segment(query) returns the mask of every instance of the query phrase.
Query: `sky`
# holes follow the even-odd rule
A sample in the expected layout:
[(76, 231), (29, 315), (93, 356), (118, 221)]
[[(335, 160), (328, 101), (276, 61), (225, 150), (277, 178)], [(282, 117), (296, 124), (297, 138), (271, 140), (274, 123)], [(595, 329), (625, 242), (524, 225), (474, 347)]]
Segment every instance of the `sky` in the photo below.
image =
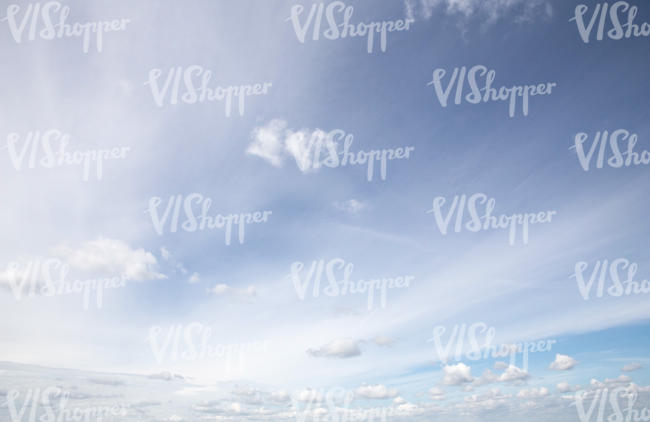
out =
[[(616, 400), (640, 412), (650, 407), (649, 304), (650, 257), (646, 251), (650, 148), (649, 69), (650, 4), (642, 0), (608, 2), (606, 14), (601, 1), (519, 0), (264, 1), (260, 0), (176, 2), (72, 1), (30, 3), (21, 1), (0, 6), (0, 47), (4, 54), (0, 109), (0, 233), (0, 397), (0, 416), (13, 422), (32, 420), (25, 404), (46, 391), (67, 400), (58, 409), (88, 409), (117, 405), (116, 421), (338, 420), (452, 421), (461, 420), (597, 421), (597, 399), (613, 394), (603, 416), (617, 415)], [(372, 27), (374, 36), (341, 36)], [(472, 104), (471, 77), (475, 79), (478, 104)], [(629, 13), (638, 29), (623, 27)], [(484, 217), (491, 203), (494, 224)]]

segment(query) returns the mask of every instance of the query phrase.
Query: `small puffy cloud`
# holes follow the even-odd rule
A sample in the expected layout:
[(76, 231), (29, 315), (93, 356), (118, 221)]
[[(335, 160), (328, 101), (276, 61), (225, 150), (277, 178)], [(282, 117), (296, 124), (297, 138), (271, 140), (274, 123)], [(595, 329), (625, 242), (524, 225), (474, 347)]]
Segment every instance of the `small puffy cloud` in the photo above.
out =
[(498, 388), (493, 388), (481, 394), (474, 394), (464, 398), (464, 404), (461, 408), (464, 410), (469, 411), (482, 409), (487, 410), (496, 408), (507, 404), (511, 398), (511, 395), (503, 395)]
[(254, 388), (235, 388), (231, 393), (233, 395), (238, 397), (236, 398), (246, 404), (253, 405), (259, 405), (263, 404), (262, 396), (262, 392)]
[(509, 365), (505, 362), (501, 361), (496, 361), (494, 364), (494, 368), (497, 370), (502, 370), (508, 368)]
[(556, 354), (555, 361), (550, 364), (549, 369), (556, 370), (569, 370), (578, 364), (578, 361), (568, 355)]
[(396, 410), (398, 415), (405, 417), (412, 417), (417, 415), (421, 415), (423, 411), (418, 405), (411, 403), (407, 403), (402, 404), (398, 405)]
[(200, 280), (199, 274), (195, 272), (194, 272), (187, 281), (191, 284), (195, 284), (199, 282)]
[(290, 401), (290, 396), (288, 392), (284, 390), (278, 390), (280, 391), (275, 391), (270, 394), (270, 400), (276, 403), (285, 403)]
[(447, 365), (443, 367), (444, 376), (442, 382), (443, 385), (456, 386), (466, 383), (472, 382), (474, 378), (471, 374), (471, 368), (463, 363), (459, 363), (455, 365)]
[[(507, 366), (502, 374), (495, 374), (488, 369), (487, 368), (479, 378), (475, 378), (472, 385), (476, 387), (488, 384), (500, 382), (505, 383), (521, 384), (530, 378), (530, 374), (526, 371), (513, 365), (505, 365)], [(502, 365), (498, 366), (502, 368)]]
[(629, 376), (625, 375), (619, 375), (617, 378), (613, 379), (606, 378), (604, 382), (608, 387), (624, 386), (625, 385), (631, 382), (632, 380)]
[(300, 391), (295, 394), (295, 399), (299, 402), (307, 403), (314, 402), (321, 402), (323, 399), (323, 394), (317, 390), (311, 389), (306, 389)]
[(260, 391), (254, 388), (249, 387), (247, 388), (243, 387), (245, 388), (236, 387), (232, 392), (233, 395), (249, 397), (252, 397), (260, 394)]
[(440, 401), (445, 399), (445, 391), (438, 387), (434, 387), (429, 390), (429, 392), (431, 399), (435, 400)]
[(284, 139), (287, 125), (286, 121), (279, 119), (273, 119), (264, 126), (255, 128), (252, 134), (253, 141), (246, 150), (247, 154), (261, 157), (275, 167), (281, 167), (283, 163), (284, 143)]
[(597, 389), (606, 387), (605, 386), (605, 384), (595, 379), (591, 379), (590, 382), (590, 386), (593, 388), (597, 388)]
[(395, 389), (390, 389), (384, 385), (380, 384), (374, 385), (367, 385), (361, 386), (356, 389), (355, 394), (359, 397), (369, 399), (382, 399), (393, 398), (398, 395), (398, 391)]
[(347, 338), (342, 338), (333, 340), (317, 349), (308, 349), (307, 354), (314, 357), (343, 358), (348, 358), (361, 355), (361, 351), (359, 347), (359, 341)]
[(642, 366), (640, 363), (634, 362), (636, 363), (631, 363), (626, 365), (621, 368), (622, 371), (627, 372), (638, 370), (642, 368)]
[(474, 386), (479, 386), (487, 384), (494, 383), (499, 381), (499, 376), (495, 374), (487, 368), (480, 377), (475, 379), (473, 383)]
[(220, 295), (230, 294), (246, 298), (252, 298), (258, 296), (258, 291), (254, 286), (250, 286), (244, 289), (240, 289), (231, 287), (222, 283), (218, 284), (206, 290), (209, 294)]
[(184, 378), (182, 375), (178, 374), (174, 374), (170, 372), (166, 371), (162, 372), (148, 375), (149, 380), (150, 379), (156, 379), (168, 381), (172, 381), (176, 379), (183, 380)]
[(123, 275), (131, 280), (140, 281), (166, 278), (166, 276), (157, 272), (157, 261), (154, 255), (142, 249), (133, 249), (126, 243), (120, 240), (100, 237), (96, 240), (87, 242), (77, 249), (66, 246), (60, 246), (55, 249), (55, 253), (72, 268), (101, 275)]
[(346, 212), (350, 214), (357, 214), (363, 210), (367, 208), (367, 204), (354, 198), (344, 201), (338, 201), (333, 204), (338, 210)]
[(114, 386), (120, 386), (125, 384), (124, 382), (120, 380), (101, 378), (89, 378), (88, 381), (93, 384), (103, 385)]
[(507, 369), (498, 377), (498, 381), (503, 382), (517, 382), (524, 381), (530, 377), (529, 373), (526, 371), (513, 365), (509, 365)]
[(230, 289), (226, 284), (218, 284), (207, 290), (209, 291), (207, 292), (217, 295), (221, 295), (226, 293), (231, 290)]
[(540, 398), (545, 397), (549, 395), (549, 391), (545, 386), (540, 388), (536, 388), (520, 390), (517, 395), (518, 398), (531, 399)]
[(399, 396), (395, 398), (394, 397), (393, 403), (398, 405), (406, 403), (406, 400), (400, 396)]
[(578, 391), (580, 388), (580, 386), (572, 386), (567, 382), (561, 382), (556, 385), (557, 390), (561, 393), (565, 393), (574, 391)]

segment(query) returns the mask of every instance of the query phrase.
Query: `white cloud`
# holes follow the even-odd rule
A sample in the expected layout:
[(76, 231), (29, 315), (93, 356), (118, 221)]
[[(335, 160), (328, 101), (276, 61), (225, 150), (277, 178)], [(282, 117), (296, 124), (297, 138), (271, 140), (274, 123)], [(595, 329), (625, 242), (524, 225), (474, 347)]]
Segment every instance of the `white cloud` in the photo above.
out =
[(393, 403), (398, 405), (406, 403), (406, 400), (400, 396), (397, 396), (393, 401)]
[(483, 27), (493, 24), (505, 15), (514, 15), (513, 21), (520, 23), (533, 21), (538, 15), (549, 19), (553, 14), (553, 7), (547, 0), (404, 0), (406, 16), (411, 19), (428, 19), (432, 17), (436, 9), (443, 9), (447, 15), (457, 15), (465, 19), (474, 17), (482, 23)]
[(540, 389), (536, 388), (520, 390), (517, 395), (518, 398), (530, 399), (537, 398), (545, 397), (549, 395), (549, 390), (545, 387), (541, 387)]
[(237, 296), (250, 298), (258, 296), (258, 291), (254, 286), (250, 286), (244, 289), (240, 289), (231, 287), (226, 284), (221, 283), (217, 284), (211, 288), (207, 289), (208, 294), (220, 295), (229, 294), (237, 295)]
[(188, 281), (190, 284), (194, 284), (199, 282), (200, 280), (199, 274), (195, 272), (190, 276), (190, 277)]
[(604, 382), (607, 386), (619, 386), (627, 384), (631, 382), (632, 380), (629, 376), (625, 375), (618, 375), (620, 376), (614, 379), (610, 379), (606, 378)]
[(384, 385), (380, 384), (374, 385), (367, 385), (361, 386), (356, 389), (355, 394), (359, 397), (369, 399), (383, 399), (396, 397), (398, 395), (398, 391), (394, 388), (390, 389)]
[(445, 391), (438, 387), (434, 387), (429, 390), (429, 392), (431, 399), (435, 400), (440, 401), (445, 399)]
[(321, 392), (313, 389), (306, 389), (300, 391), (295, 395), (295, 399), (300, 402), (319, 402), (323, 400), (323, 396)]
[(561, 393), (564, 393), (574, 391), (578, 391), (580, 388), (580, 386), (572, 386), (567, 382), (561, 382), (556, 385), (557, 390)]
[[(0, 287), (16, 289), (20, 287), (22, 282), (29, 283), (35, 278), (35, 275), (30, 264), (23, 265), (9, 265), (6, 270), (0, 271)], [(35, 285), (40, 285), (44, 282), (39, 279), (34, 280)]]
[(290, 132), (285, 141), (286, 151), (295, 159), (299, 169), (303, 172), (309, 172), (317, 169), (320, 161), (326, 153), (325, 147), (329, 145), (336, 145), (332, 140), (326, 140), (326, 133), (319, 129), (313, 131), (303, 130), (295, 132)]
[(397, 408), (397, 414), (401, 416), (407, 417), (411, 417), (415, 416), (419, 414), (422, 414), (423, 410), (420, 406), (417, 405), (412, 403), (403, 403), (405, 404), (398, 405)]
[(218, 284), (209, 289), (208, 288), (208, 292), (217, 295), (219, 295), (227, 293), (231, 289), (225, 284)]
[(252, 133), (253, 141), (246, 150), (247, 154), (261, 157), (275, 167), (282, 167), (285, 158), (290, 156), (294, 159), (301, 172), (306, 173), (315, 171), (319, 169), (323, 160), (327, 159), (330, 150), (335, 151), (337, 143), (327, 137), (327, 133), (320, 129), (312, 130), (308, 129), (294, 130), (288, 128), (286, 120), (274, 119), (264, 126), (256, 127)]
[(642, 368), (642, 366), (640, 363), (634, 362), (636, 363), (631, 363), (626, 365), (621, 368), (622, 371), (628, 372), (638, 370)]
[(471, 368), (463, 363), (459, 363), (455, 365), (447, 365), (443, 367), (444, 376), (442, 382), (443, 385), (457, 386), (466, 383), (471, 382), (475, 379), (471, 374)]
[[(473, 380), (472, 386), (477, 387), (488, 384), (500, 382), (505, 383), (521, 384), (530, 378), (530, 374), (526, 371), (513, 365), (506, 365), (505, 371), (500, 374), (495, 374), (488, 369), (486, 369), (480, 377)], [(494, 365), (500, 368), (504, 365)]]
[(507, 403), (512, 396), (502, 394), (498, 388), (493, 388), (482, 394), (475, 394), (464, 398), (465, 403), (464, 410), (494, 409)]
[(247, 154), (258, 156), (266, 160), (272, 165), (276, 167), (281, 167), (283, 163), (284, 143), (284, 137), (286, 132), (287, 122), (280, 119), (274, 119), (264, 126), (255, 128), (252, 133), (253, 141), (246, 150)]
[(290, 396), (288, 392), (284, 390), (278, 390), (280, 391), (275, 391), (271, 393), (270, 397), (271, 401), (278, 403), (285, 403), (289, 401), (290, 401)]
[(499, 381), (499, 377), (488, 369), (486, 369), (480, 377), (475, 379), (473, 384), (475, 385), (473, 386), (479, 386), (487, 384), (494, 383)]
[(142, 249), (133, 249), (123, 241), (101, 237), (96, 240), (84, 243), (80, 248), (73, 248), (63, 245), (55, 248), (55, 253), (72, 268), (105, 276), (125, 275), (130, 280), (140, 281), (166, 278), (166, 276), (157, 272), (157, 261), (154, 255)]
[(308, 349), (306, 353), (314, 357), (346, 358), (347, 358), (361, 355), (361, 351), (357, 340), (345, 338), (333, 340), (317, 349)]
[(494, 364), (494, 368), (497, 370), (502, 370), (508, 368), (509, 365), (505, 362), (501, 361), (496, 361)]
[(556, 354), (555, 361), (550, 364), (549, 369), (556, 370), (569, 370), (578, 364), (578, 361), (568, 355)]
[(524, 370), (513, 365), (509, 365), (507, 369), (498, 377), (498, 381), (503, 382), (512, 382), (523, 381), (529, 378), (530, 376), (528, 372)]
[(177, 379), (182, 380), (185, 378), (181, 375), (177, 374), (170, 373), (172, 372), (163, 371), (163, 372), (148, 375), (149, 380), (150, 379), (158, 379), (168, 381), (172, 381)]

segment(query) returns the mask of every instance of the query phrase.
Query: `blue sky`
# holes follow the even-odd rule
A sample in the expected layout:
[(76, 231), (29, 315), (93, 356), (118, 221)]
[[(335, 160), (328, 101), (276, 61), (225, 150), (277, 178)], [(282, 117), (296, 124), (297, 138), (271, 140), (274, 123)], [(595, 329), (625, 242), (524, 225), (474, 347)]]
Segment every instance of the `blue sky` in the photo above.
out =
[[(294, 418), (295, 403), (272, 400), (272, 392), (342, 387), (355, 393), (355, 406), (400, 408), (397, 420), (428, 420), (434, 413), (444, 420), (514, 420), (522, 412), (533, 419), (575, 420), (577, 415), (564, 396), (601, 386), (636, 388), (643, 400), (649, 395), (648, 294), (582, 298), (573, 272), (577, 262), (587, 262), (587, 278), (598, 261), (622, 258), (638, 265), (635, 281), (649, 279), (648, 165), (582, 170), (574, 146), (576, 133), (588, 134), (587, 148), (598, 132), (622, 129), (638, 136), (635, 152), (650, 150), (648, 37), (582, 41), (573, 18), (578, 1), (462, 0), (350, 1), (353, 23), (413, 19), (409, 30), (388, 33), (387, 51), (367, 53), (365, 38), (298, 40), (289, 17), (293, 5), (304, 4), (303, 18), (313, 2), (243, 0), (215, 2), (200, 1), (167, 5), (70, 1), (69, 23), (129, 18), (126, 30), (104, 33), (102, 52), (83, 52), (81, 39), (14, 41), (7, 19), (0, 22), (0, 44), (5, 55), (0, 123), (3, 139), (18, 132), (22, 147), (28, 132), (56, 129), (70, 136), (69, 150), (97, 150), (128, 145), (124, 158), (104, 161), (102, 180), (83, 180), (79, 166), (15, 168), (6, 141), (0, 150), (0, 192), (3, 198), (0, 255), (0, 360), (4, 363), (0, 390), (51, 385), (50, 372), (64, 367), (69, 377), (120, 376), (120, 384), (95, 383), (108, 394), (115, 385), (134, 386), (120, 398), (134, 417), (162, 420)], [(509, 245), (506, 230), (441, 234), (431, 210), (434, 199), (482, 193), (496, 200), (495, 215), (555, 210), (551, 223), (530, 225), (528, 244)], [(430, 83), (434, 69), (446, 69), (445, 87), (454, 67), (482, 65), (496, 72), (495, 87), (556, 82), (551, 94), (531, 97), (528, 115), (509, 116), (506, 101), (441, 106)], [(548, 339), (556, 341), (548, 352), (531, 353), (528, 367), (495, 367), (496, 358), (442, 363), (430, 338), (435, 327), (482, 323), (495, 329), (494, 345)], [(268, 94), (246, 97), (245, 112), (225, 115), (222, 101), (156, 106), (148, 80), (150, 72), (194, 65), (212, 71), (210, 87), (270, 83)], [(223, 229), (156, 233), (149, 208), (151, 197), (161, 197), (160, 215), (171, 196), (194, 193), (211, 199), (210, 216), (271, 210), (268, 222), (247, 225), (243, 244), (236, 237), (226, 246)], [(293, 263), (303, 262), (302, 281), (313, 261), (338, 259), (353, 264), (352, 280), (413, 276), (408, 287), (388, 289), (385, 308), (368, 309), (365, 294), (312, 297), (311, 283), (302, 301), (290, 277)], [(301, 171), (296, 160), (311, 135), (337, 130), (353, 135), (352, 152), (413, 147), (409, 158), (388, 161), (386, 180), (366, 178), (365, 164)], [(85, 308), (80, 293), (17, 299), (11, 283), (29, 263), (52, 258), (70, 268), (69, 278), (85, 280), (126, 275), (126, 286), (104, 290), (102, 305)], [(219, 359), (156, 360), (149, 337), (152, 327), (211, 327), (210, 344), (269, 343), (263, 352), (249, 353), (232, 368)], [(174, 405), (134, 411), (153, 381), (141, 377), (166, 371), (184, 376), (155, 391), (156, 400)], [(634, 23), (650, 22), (650, 6), (639, 0), (629, 1), (639, 9)], [(224, 394), (223, 402), (203, 407), (213, 390)], [(255, 391), (249, 395), (235, 393), (244, 384)], [(35, 365), (27, 376), (18, 364)], [(587, 19), (598, 2), (589, 0)], [(260, 415), (261, 407), (280, 413)], [(565, 369), (549, 369), (553, 361)]]

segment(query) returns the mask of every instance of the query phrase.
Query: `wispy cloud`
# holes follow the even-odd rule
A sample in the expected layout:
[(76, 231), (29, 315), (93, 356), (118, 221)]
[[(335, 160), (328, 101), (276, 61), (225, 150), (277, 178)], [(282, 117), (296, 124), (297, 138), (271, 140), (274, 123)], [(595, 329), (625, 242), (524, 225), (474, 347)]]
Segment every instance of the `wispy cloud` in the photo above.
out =
[(405, 0), (405, 9), (407, 17), (411, 19), (430, 19), (438, 10), (450, 16), (456, 16), (467, 21), (474, 20), (483, 28), (493, 25), (500, 19), (506, 16), (510, 17), (516, 22), (529, 22), (538, 17), (549, 18), (553, 16), (553, 8), (550, 2), (543, 0)]

